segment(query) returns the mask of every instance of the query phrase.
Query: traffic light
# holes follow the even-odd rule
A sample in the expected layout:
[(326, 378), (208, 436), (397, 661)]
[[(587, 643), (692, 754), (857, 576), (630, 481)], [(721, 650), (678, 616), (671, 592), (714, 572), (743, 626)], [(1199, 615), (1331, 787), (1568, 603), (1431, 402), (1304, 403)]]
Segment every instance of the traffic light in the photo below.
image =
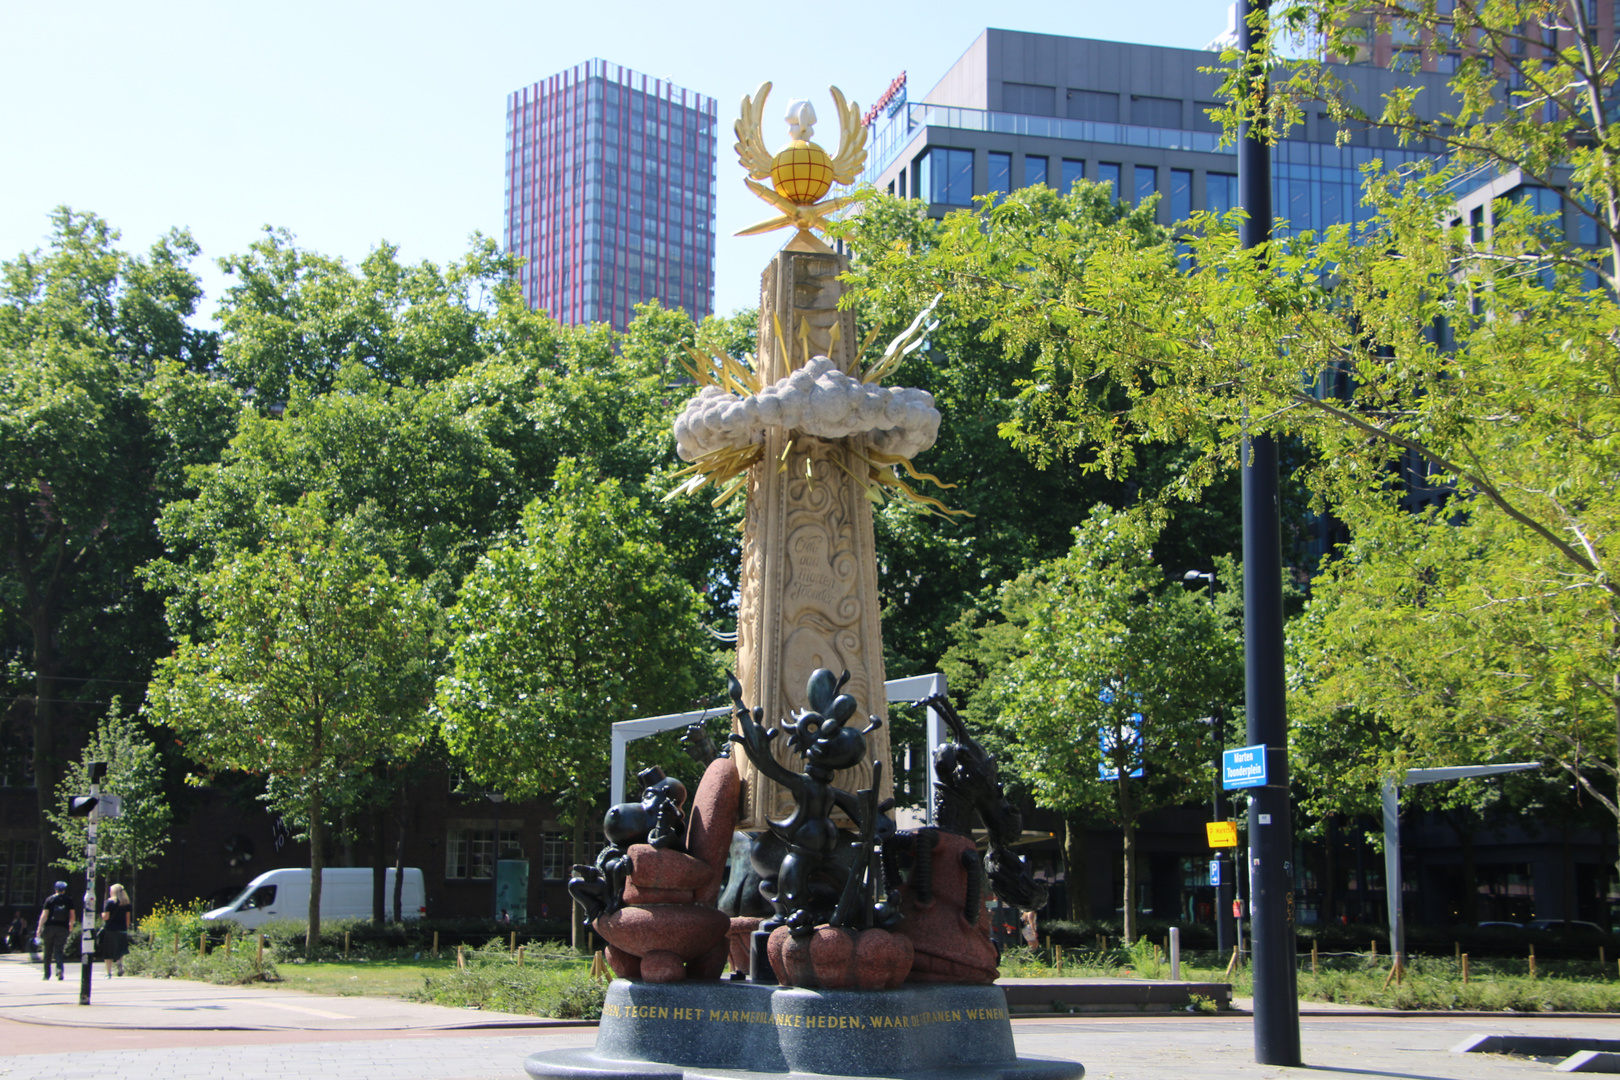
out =
[(89, 816), (96, 807), (99, 800), (97, 796), (70, 796), (69, 817)]

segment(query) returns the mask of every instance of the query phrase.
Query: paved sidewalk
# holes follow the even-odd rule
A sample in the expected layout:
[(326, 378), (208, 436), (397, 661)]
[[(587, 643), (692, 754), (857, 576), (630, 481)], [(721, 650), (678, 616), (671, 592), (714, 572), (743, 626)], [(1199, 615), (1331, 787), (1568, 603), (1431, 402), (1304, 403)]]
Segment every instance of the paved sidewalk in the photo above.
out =
[(296, 990), (261, 987), (224, 987), (180, 980), (106, 976), (103, 964), (95, 964), (90, 1006), (79, 1005), (80, 970), (77, 964), (68, 965), (65, 980), (42, 980), (40, 967), (15, 954), (0, 955), (0, 1017), (14, 1022), (72, 1027), (185, 1030), (287, 1031), (393, 1031), (465, 1028), (545, 1027), (568, 1023), (521, 1015), (451, 1008), (375, 997), (325, 997)]
[[(225, 988), (174, 980), (104, 979), (98, 966), (91, 1007), (77, 1006), (77, 982), (41, 981), (37, 968), (0, 957), (0, 1054), (0, 1080), (233, 1080), (293, 1080), (312, 1077), (420, 1080), (526, 1080), (522, 1062), (533, 1051), (594, 1045), (594, 1027), (364, 998), (323, 997), (291, 990)], [(1376, 1080), (1552, 1080), (1552, 1064), (1523, 1058), (1451, 1053), (1451, 1047), (1476, 1034), (1528, 1034), (1620, 1038), (1620, 1020), (1531, 1016), (1471, 1017), (1389, 1014), (1324, 1014), (1306, 1010), (1301, 1022), (1305, 1069), (1255, 1065), (1251, 1021), (1247, 1016), (1080, 1016), (1013, 1020), (1020, 1054), (1080, 1060), (1092, 1080), (1270, 1080), (1311, 1076)], [(500, 1024), (495, 1030), (465, 1030), (462, 1025)]]

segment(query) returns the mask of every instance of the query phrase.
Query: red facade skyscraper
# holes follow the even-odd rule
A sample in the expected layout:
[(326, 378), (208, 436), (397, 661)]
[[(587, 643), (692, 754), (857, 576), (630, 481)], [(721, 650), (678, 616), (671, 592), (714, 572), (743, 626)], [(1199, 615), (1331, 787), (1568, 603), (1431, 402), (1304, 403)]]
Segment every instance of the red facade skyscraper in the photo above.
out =
[(713, 311), (717, 101), (596, 58), (508, 95), (505, 246), (523, 259), (522, 284), (528, 303), (566, 324), (608, 322), (621, 331), (633, 315), (633, 304), (654, 298), (699, 320)]

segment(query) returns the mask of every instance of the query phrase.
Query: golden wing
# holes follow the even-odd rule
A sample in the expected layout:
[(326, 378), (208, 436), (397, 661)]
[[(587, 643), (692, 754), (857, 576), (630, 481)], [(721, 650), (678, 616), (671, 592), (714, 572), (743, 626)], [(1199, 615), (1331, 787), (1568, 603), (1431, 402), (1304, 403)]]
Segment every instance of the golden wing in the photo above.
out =
[(866, 148), (867, 132), (857, 103), (846, 104), (844, 96), (837, 87), (830, 87), (840, 127), (839, 151), (831, 164), (834, 180), (842, 184), (852, 184), (863, 169), (867, 155)]
[(762, 84), (753, 97), (744, 96), (741, 103), (741, 115), (734, 125), (734, 131), (738, 140), (734, 147), (740, 162), (754, 179), (764, 179), (770, 175), (773, 157), (763, 142), (761, 123), (765, 103), (773, 84), (769, 80)]

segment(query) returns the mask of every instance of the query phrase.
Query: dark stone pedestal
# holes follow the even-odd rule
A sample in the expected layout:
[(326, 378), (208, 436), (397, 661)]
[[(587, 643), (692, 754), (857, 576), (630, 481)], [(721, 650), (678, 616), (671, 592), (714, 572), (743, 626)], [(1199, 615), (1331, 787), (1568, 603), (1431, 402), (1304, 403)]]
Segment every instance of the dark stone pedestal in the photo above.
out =
[(1084, 1066), (1067, 1060), (1016, 1057), (1005, 995), (997, 986), (909, 986), (887, 991), (825, 991), (727, 982), (652, 984), (619, 980), (610, 985), (595, 1049), (533, 1053), (524, 1065), (535, 1080), (739, 1080), (744, 1077), (811, 1075), (824, 1078), (951, 1078), (955, 1080), (1081, 1080)]

